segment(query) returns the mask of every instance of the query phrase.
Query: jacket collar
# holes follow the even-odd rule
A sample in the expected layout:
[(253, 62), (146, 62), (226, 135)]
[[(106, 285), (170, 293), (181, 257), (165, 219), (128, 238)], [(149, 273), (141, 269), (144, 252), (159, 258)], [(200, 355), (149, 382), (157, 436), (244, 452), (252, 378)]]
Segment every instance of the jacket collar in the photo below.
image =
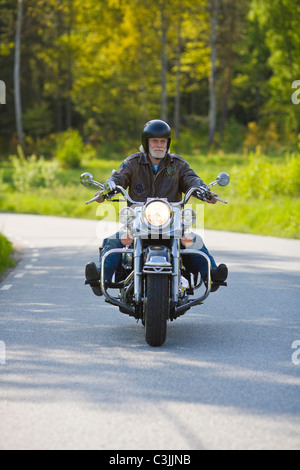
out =
[[(140, 158), (139, 163), (144, 164), (149, 164), (151, 163), (146, 152), (145, 152), (141, 154)], [(162, 160), (163, 165), (165, 165), (170, 162), (173, 162), (173, 158), (171, 154), (167, 153), (167, 154)]]

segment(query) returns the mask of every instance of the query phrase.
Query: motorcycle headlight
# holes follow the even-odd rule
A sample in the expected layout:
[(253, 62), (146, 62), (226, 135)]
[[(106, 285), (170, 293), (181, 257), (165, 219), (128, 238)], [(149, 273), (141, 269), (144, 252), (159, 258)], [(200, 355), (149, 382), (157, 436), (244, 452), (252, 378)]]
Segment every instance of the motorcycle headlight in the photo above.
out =
[(163, 226), (164, 225), (170, 220), (171, 214), (170, 206), (168, 204), (161, 201), (153, 201), (148, 204), (145, 209), (144, 213), (146, 221), (150, 224), (155, 227)]
[(127, 225), (131, 223), (135, 217), (135, 215), (134, 210), (130, 207), (123, 207), (119, 212), (119, 220), (122, 224)]

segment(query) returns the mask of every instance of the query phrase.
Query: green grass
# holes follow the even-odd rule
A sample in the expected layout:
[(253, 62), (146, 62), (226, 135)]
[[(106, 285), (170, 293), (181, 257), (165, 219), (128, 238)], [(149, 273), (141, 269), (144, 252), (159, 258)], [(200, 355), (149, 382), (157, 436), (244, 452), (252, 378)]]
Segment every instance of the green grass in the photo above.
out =
[[(215, 190), (221, 198), (229, 201), (228, 205), (220, 203), (213, 205), (205, 204), (205, 228), (210, 229), (231, 231), (300, 239), (299, 227), (300, 217), (300, 164), (299, 155), (284, 157), (265, 157), (258, 152), (250, 155), (233, 153), (227, 154), (221, 153), (206, 155), (197, 154), (183, 155), (201, 178), (207, 183), (214, 180), (219, 172), (226, 171), (231, 175), (231, 182), (226, 188), (215, 187)], [(103, 208), (96, 204), (85, 206), (85, 201), (92, 198), (97, 190), (95, 187), (87, 188), (80, 185), (79, 178), (83, 171), (90, 171), (96, 180), (103, 182), (108, 178), (112, 170), (118, 168), (123, 159), (94, 159), (84, 161), (79, 169), (61, 169), (56, 176), (53, 186), (47, 187), (34, 187), (26, 191), (17, 191), (13, 184), (13, 170), (11, 161), (0, 161), (0, 211), (9, 212), (26, 213), (95, 219), (97, 208), (101, 213), (98, 217), (103, 217)]]

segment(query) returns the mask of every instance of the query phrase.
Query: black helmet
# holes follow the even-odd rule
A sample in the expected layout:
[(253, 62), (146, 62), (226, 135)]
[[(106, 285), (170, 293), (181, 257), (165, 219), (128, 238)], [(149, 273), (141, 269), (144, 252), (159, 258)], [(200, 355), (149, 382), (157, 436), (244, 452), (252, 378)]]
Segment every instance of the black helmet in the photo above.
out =
[(170, 147), (171, 137), (171, 129), (169, 125), (165, 122), (161, 120), (151, 120), (145, 124), (144, 128), (141, 135), (142, 144), (145, 151), (148, 153), (149, 149), (148, 142), (148, 138), (156, 138), (154, 137), (163, 138), (168, 138), (167, 151), (168, 151)]

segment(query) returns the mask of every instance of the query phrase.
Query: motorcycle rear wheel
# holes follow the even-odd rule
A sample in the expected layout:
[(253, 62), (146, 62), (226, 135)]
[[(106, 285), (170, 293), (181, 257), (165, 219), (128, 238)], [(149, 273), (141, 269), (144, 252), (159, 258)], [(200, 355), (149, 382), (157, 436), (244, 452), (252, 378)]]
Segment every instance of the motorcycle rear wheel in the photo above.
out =
[(167, 327), (167, 322), (169, 315), (169, 277), (166, 275), (147, 274), (147, 298), (145, 308), (145, 339), (148, 344), (153, 347), (158, 347), (164, 344), (166, 339)]

